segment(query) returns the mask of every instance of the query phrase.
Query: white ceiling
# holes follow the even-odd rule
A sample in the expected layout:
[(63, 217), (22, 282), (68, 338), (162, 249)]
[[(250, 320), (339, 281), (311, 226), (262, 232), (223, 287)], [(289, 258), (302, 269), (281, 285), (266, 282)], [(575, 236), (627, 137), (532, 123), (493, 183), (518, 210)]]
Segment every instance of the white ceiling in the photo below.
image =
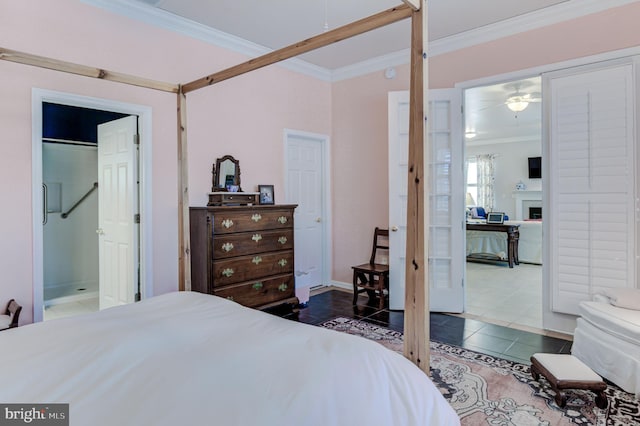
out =
[[(271, 49), (281, 48), (322, 33), (326, 22), (330, 30), (402, 4), (402, 0), (179, 0), (136, 0)], [(482, 27), (569, 1), (559, 0), (429, 0), (429, 40), (436, 40)], [(409, 20), (405, 20), (300, 56), (301, 59), (326, 69), (335, 69), (409, 48), (410, 34)]]
[[(465, 117), (465, 132), (475, 134), (474, 138), (466, 138), (467, 144), (476, 144), (540, 141), (542, 128), (541, 87), (541, 77), (525, 79), (487, 86), (478, 87), (465, 90), (464, 95)], [(529, 103), (523, 111), (516, 113), (510, 110), (505, 103), (509, 96), (516, 93), (533, 95), (534, 102)]]
[[(322, 33), (326, 22), (330, 30), (402, 4), (402, 0), (142, 0), (120, 0), (139, 4), (145, 8), (152, 7), (269, 49), (278, 49)], [(579, 15), (594, 12), (635, 0), (429, 0), (429, 43), (457, 40), (461, 37), (478, 42), (483, 35), (504, 26), (516, 31), (533, 27), (549, 20), (571, 19), (566, 14), (568, 9)], [(465, 90), (465, 130), (476, 132), (476, 138), (466, 140), (472, 144), (541, 140), (541, 102), (532, 103), (521, 113), (511, 112), (505, 104), (508, 95), (520, 89), (521, 93), (540, 93), (540, 78), (524, 80)], [(408, 51), (410, 40), (409, 20), (405, 20), (300, 56), (300, 60), (329, 71), (342, 70), (373, 59)], [(104, 4), (106, 0), (82, 0)]]

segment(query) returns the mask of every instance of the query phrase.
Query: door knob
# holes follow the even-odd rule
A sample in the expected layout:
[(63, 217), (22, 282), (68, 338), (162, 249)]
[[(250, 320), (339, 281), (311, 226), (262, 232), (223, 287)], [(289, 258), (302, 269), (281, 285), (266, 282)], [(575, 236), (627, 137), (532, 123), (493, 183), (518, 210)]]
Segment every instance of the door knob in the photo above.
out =
[(316, 222), (320, 223), (321, 222), (321, 218), (319, 216), (317, 219), (316, 217)]
[(398, 231), (398, 227), (396, 226), (392, 226), (391, 229), (393, 232), (397, 232)]
[(104, 230), (101, 228), (100, 228), (96, 230), (96, 233), (99, 235), (104, 235)]

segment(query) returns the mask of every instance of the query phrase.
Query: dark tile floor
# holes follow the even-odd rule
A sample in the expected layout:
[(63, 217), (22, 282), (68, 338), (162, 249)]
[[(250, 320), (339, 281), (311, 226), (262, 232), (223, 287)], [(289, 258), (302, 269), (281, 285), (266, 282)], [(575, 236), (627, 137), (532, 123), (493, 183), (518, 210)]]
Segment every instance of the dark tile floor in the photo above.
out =
[[(573, 342), (561, 339), (518, 330), (470, 319), (439, 313), (432, 313), (430, 319), (430, 339), (443, 343), (452, 344), (483, 353), (522, 363), (530, 363), (529, 358), (535, 352), (569, 353)], [(311, 297), (306, 307), (297, 314), (283, 315), (291, 319), (310, 324), (316, 325), (339, 316), (352, 318), (384, 326), (403, 333), (404, 323), (404, 313), (401, 311), (379, 310), (375, 300), (371, 306), (367, 304), (368, 300), (366, 295), (359, 295), (358, 305), (354, 306), (352, 302), (352, 294), (341, 290), (330, 290)]]

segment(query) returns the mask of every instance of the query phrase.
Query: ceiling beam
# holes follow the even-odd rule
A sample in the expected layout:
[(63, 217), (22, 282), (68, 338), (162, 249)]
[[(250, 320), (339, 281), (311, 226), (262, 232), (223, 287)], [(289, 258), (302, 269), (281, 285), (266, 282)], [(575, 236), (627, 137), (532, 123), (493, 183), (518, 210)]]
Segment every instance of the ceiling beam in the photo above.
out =
[(335, 29), (322, 34), (269, 53), (232, 67), (193, 81), (182, 86), (183, 93), (187, 93), (234, 77), (308, 52), (346, 39), (407, 18), (411, 16), (413, 9), (406, 5), (401, 5)]
[(420, 9), (420, 0), (403, 0), (404, 3), (409, 6), (415, 11), (421, 10)]
[(94, 78), (122, 83), (172, 93), (178, 93), (179, 85), (139, 77), (135, 76), (72, 63), (12, 50), (6, 49), (0, 47), (0, 59), (13, 62), (79, 75)]

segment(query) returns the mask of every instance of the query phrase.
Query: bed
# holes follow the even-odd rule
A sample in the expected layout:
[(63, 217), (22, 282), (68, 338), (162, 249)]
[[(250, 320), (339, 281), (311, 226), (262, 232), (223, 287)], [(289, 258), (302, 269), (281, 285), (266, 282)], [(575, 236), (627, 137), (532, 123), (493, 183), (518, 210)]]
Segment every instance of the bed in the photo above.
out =
[(399, 425), (459, 425), (458, 417), (428, 377), (404, 357), (370, 340), (292, 321), (247, 308), (219, 297), (192, 292), (176, 292), (90, 314), (29, 325), (0, 333), (0, 363), (3, 367), (3, 385), (0, 389), (0, 402), (5, 403), (69, 403), (70, 424), (75, 425), (242, 425), (338, 425), (342, 424)]

